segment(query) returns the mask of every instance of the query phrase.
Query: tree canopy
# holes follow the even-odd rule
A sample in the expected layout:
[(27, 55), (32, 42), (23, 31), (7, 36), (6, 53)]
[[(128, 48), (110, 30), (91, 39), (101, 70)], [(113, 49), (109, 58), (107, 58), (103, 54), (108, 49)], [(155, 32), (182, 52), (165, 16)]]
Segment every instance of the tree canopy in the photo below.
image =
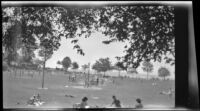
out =
[(43, 61), (45, 61), (45, 62), (52, 57), (53, 53), (54, 52), (50, 49), (42, 48), (39, 50), (39, 56), (42, 57)]
[(78, 69), (79, 67), (79, 66), (77, 62), (73, 62), (72, 65), (72, 69)]
[(115, 66), (117, 67), (117, 70), (127, 70), (127, 67), (124, 66), (122, 62), (116, 62)]
[(71, 59), (69, 57), (65, 57), (62, 61), (63, 68), (67, 71), (68, 69), (71, 65)]
[(92, 67), (92, 69), (96, 70), (98, 72), (104, 72), (105, 73), (107, 71), (112, 69), (111, 63), (109, 59), (110, 58), (101, 58), (95, 62)]
[(57, 64), (60, 65), (62, 64), (61, 61), (57, 61)]
[[(111, 42), (116, 41), (120, 41), (124, 42), (127, 41), (128, 43), (125, 47), (124, 46), (126, 54), (122, 57), (123, 61), (127, 64), (124, 66), (128, 66), (131, 65), (135, 68), (139, 66), (140, 62), (144, 60), (150, 60), (161, 61), (162, 59), (162, 55), (165, 55), (169, 53), (175, 56), (174, 47), (175, 43), (174, 42), (175, 37), (174, 36), (174, 8), (170, 6), (145, 6), (147, 5), (141, 6), (142, 5), (138, 6), (110, 6), (106, 7), (101, 10), (100, 21), (99, 25), (105, 28), (104, 34), (110, 36), (110, 40), (106, 41), (104, 41), (105, 44), (109, 44)], [(168, 59), (170, 58), (166, 56), (167, 62), (174, 64), (174, 63), (173, 59)]]
[(44, 63), (43, 61), (39, 59), (36, 59), (33, 61), (34, 63), (35, 64), (39, 67), (37, 68), (42, 68), (42, 67)]
[[(121, 57), (121, 61), (125, 67), (131, 66), (134, 68), (138, 67), (141, 61), (145, 59), (149, 60), (160, 61), (162, 60), (162, 56), (166, 56), (165, 59), (167, 63), (174, 64), (175, 50), (174, 23), (174, 7), (165, 5), (108, 5), (97, 7), (78, 7), (56, 6), (22, 6), (18, 7), (12, 7), (6, 6), (2, 7), (2, 19), (3, 31), (2, 44), (6, 51), (13, 57), (17, 49), (17, 37), (21, 37), (21, 41), (24, 46), (34, 50), (37, 49), (37, 38), (40, 42), (42, 44), (48, 41), (48, 46), (51, 50), (55, 50), (59, 49), (61, 37), (65, 37), (67, 39), (71, 39), (71, 41), (74, 45), (74, 49), (76, 49), (79, 54), (83, 55), (85, 54), (81, 48), (78, 44), (78, 37), (90, 37), (91, 33), (95, 30), (102, 32), (104, 35), (108, 36), (108, 40), (102, 42), (107, 44), (118, 41), (127, 43), (124, 47), (125, 55)], [(167, 56), (168, 54), (172, 54), (172, 57)]]
[(159, 77), (163, 77), (165, 80), (165, 77), (170, 76), (170, 73), (168, 69), (164, 67), (160, 67), (158, 70), (158, 75)]

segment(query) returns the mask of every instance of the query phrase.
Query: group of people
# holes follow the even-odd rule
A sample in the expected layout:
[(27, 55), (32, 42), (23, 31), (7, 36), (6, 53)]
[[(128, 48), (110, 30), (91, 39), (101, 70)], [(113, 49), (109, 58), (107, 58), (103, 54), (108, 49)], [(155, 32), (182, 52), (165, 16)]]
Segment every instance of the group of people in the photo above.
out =
[[(113, 105), (115, 105), (116, 108), (121, 108), (122, 107), (120, 101), (115, 97), (117, 96), (112, 96), (113, 100), (112, 105), (111, 103), (111, 107)], [(144, 107), (143, 106), (143, 105), (140, 98), (138, 98), (136, 99), (137, 105), (136, 103), (135, 108), (139, 109)]]
[(44, 103), (41, 99), (40, 95), (38, 93), (37, 95), (33, 95), (28, 101), (27, 104), (30, 105), (40, 106), (41, 105)]
[[(122, 106), (120, 100), (117, 99), (116, 96), (113, 95), (112, 97), (113, 101), (111, 105), (109, 106), (113, 106), (113, 104), (115, 108), (121, 108)], [(77, 104), (79, 105), (75, 107), (82, 108), (89, 108), (88, 103), (87, 104), (88, 99), (89, 98), (85, 97), (81, 100), (83, 101), (79, 104)], [(143, 108), (143, 105), (140, 98), (137, 98), (136, 101), (137, 103), (134, 108), (138, 109)], [(97, 105), (96, 107), (98, 107)]]

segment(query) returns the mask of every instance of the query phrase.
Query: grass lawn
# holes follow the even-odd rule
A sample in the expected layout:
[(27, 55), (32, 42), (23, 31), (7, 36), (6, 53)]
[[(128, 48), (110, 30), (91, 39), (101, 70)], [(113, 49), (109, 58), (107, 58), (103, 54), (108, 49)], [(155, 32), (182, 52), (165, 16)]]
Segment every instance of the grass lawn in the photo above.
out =
[[(105, 83), (107, 85), (99, 86), (99, 90), (88, 88), (76, 88), (72, 87), (73, 86), (81, 86), (77, 84), (72, 84), (68, 82), (68, 75), (64, 75), (60, 74), (56, 75), (51, 75), (45, 74), (45, 84), (44, 86), (49, 89), (40, 89), (41, 85), (42, 75), (36, 75), (32, 78), (27, 76), (19, 77), (10, 76), (9, 73), (3, 72), (3, 108), (35, 108), (35, 106), (28, 106), (27, 103), (28, 99), (34, 94), (40, 93), (42, 99), (46, 103), (38, 108), (72, 108), (74, 103), (80, 103), (82, 98), (85, 96), (89, 97), (88, 104), (92, 106), (97, 105), (101, 107), (106, 107), (112, 103), (112, 95), (116, 95), (116, 96), (121, 102), (125, 107), (132, 107), (136, 104), (135, 99), (139, 97), (142, 101), (144, 107), (152, 105), (162, 105), (170, 107), (174, 107), (174, 101), (175, 103), (174, 95), (170, 98), (170, 96), (158, 94), (162, 91), (170, 88), (174, 88), (174, 80), (162, 81), (157, 81), (157, 85), (155, 86), (152, 85), (153, 81), (151, 80), (144, 80), (142, 83), (140, 80), (136, 80), (128, 78), (124, 78), (122, 81), (120, 78), (116, 78), (114, 83)], [(74, 96), (74, 98), (66, 97), (65, 98), (65, 94)], [(71, 84), (71, 86), (71, 87), (66, 87), (64, 86)]]

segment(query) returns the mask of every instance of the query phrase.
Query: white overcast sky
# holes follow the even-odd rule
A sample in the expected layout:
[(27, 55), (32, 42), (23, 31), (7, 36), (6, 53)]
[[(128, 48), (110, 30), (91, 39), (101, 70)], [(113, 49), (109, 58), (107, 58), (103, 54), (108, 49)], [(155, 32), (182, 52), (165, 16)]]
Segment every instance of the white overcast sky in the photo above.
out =
[[(111, 43), (108, 45), (102, 43), (103, 40), (107, 40), (105, 36), (99, 32), (93, 32), (89, 38), (80, 37), (79, 40), (79, 44), (80, 46), (83, 50), (85, 54), (85, 56), (83, 56), (77, 53), (78, 52), (74, 49), (73, 48), (74, 44), (71, 44), (71, 40), (69, 40), (63, 37), (61, 40), (61, 44), (60, 48), (56, 51), (55, 51), (53, 55), (47, 62), (46, 66), (52, 68), (61, 67), (57, 65), (57, 61), (59, 60), (62, 61), (64, 57), (68, 56), (69, 57), (70, 57), (72, 61), (76, 61), (79, 65), (80, 68), (78, 69), (81, 69), (80, 65), (91, 63), (91, 66), (97, 60), (100, 58), (104, 58), (109, 57), (112, 63), (114, 64), (116, 61), (115, 57), (118, 56), (123, 56), (124, 54), (123, 52), (125, 43), (119, 42), (115, 42)], [(156, 74), (157, 75), (158, 68), (161, 66), (167, 67), (170, 71), (171, 73), (171, 77), (174, 77), (175, 66), (171, 66), (168, 64), (163, 63), (165, 62), (160, 63), (156, 62), (153, 62), (154, 68), (152, 74)], [(141, 69), (141, 66), (137, 69), (139, 73), (147, 74)]]
[(84, 56), (81, 55), (77, 53), (78, 52), (74, 49), (73, 48), (74, 44), (71, 44), (71, 40), (73, 39), (67, 39), (63, 37), (61, 40), (61, 44), (60, 48), (56, 51), (54, 53), (52, 57), (52, 58), (47, 61), (47, 67), (51, 67), (53, 68), (58, 67), (57, 62), (58, 60), (62, 61), (64, 57), (68, 56), (69, 57), (70, 57), (72, 61), (76, 61), (79, 65), (88, 64), (89, 62), (92, 64), (97, 60), (100, 58), (104, 58), (109, 57), (114, 64), (116, 61), (115, 57), (117, 56), (121, 56), (123, 55), (123, 51), (124, 43), (120, 42), (114, 42), (108, 45), (102, 43), (103, 40), (107, 40), (107, 37), (106, 37), (102, 34), (100, 32), (96, 32), (92, 34), (91, 35), (89, 38), (80, 37), (79, 40), (79, 44), (80, 46), (83, 50), (85, 54)]

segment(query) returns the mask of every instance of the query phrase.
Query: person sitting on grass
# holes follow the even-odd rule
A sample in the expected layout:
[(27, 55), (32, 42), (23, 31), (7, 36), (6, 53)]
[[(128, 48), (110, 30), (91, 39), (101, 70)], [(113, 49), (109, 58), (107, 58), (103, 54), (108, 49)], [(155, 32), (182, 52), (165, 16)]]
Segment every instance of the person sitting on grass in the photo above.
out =
[(32, 105), (34, 105), (35, 99), (35, 97), (33, 96), (28, 100), (27, 104)]
[(141, 102), (141, 99), (139, 98), (136, 99), (137, 104), (135, 105), (135, 108), (139, 109), (144, 107), (143, 106)]
[(111, 107), (114, 103), (115, 107), (120, 108), (121, 108), (121, 104), (120, 101), (115, 97), (117, 96), (113, 96), (112, 95), (113, 101), (111, 105)]
[(39, 94), (37, 94), (36, 99), (36, 101), (41, 102), (41, 98)]
[(82, 100), (81, 105), (80, 103), (80, 108), (88, 108), (87, 102), (88, 100), (87, 96), (86, 98), (85, 96)]
[(35, 105), (35, 104), (37, 101), (37, 96), (34, 94), (29, 100), (27, 103), (30, 105)]

